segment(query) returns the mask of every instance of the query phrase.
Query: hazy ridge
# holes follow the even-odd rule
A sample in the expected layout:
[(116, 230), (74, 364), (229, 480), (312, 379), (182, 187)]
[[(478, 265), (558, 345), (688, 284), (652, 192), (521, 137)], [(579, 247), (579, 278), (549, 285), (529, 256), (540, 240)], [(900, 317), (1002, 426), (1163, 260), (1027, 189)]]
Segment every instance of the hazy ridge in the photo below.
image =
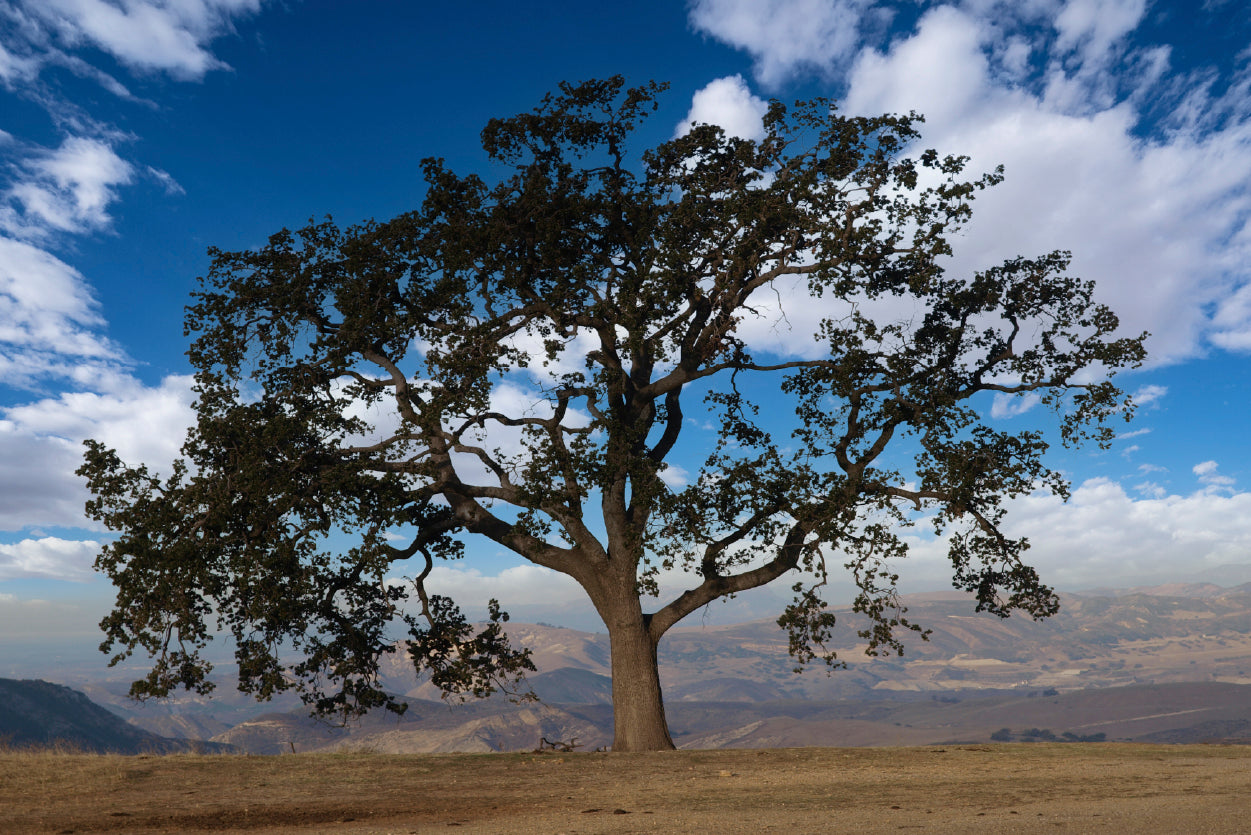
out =
[[(1241, 741), (1251, 736), (1251, 621), (1251, 584), (1228, 589), (1209, 584), (1172, 585), (1111, 594), (1063, 595), (1061, 614), (1042, 622), (974, 614), (969, 599), (950, 592), (907, 597), (910, 617), (932, 631), (930, 641), (908, 640), (906, 657), (866, 658), (850, 612), (839, 612), (840, 624), (831, 644), (848, 667), (827, 675), (822, 664), (797, 677), (786, 651), (786, 635), (771, 621), (675, 628), (660, 644), (660, 663), (671, 727), (678, 745), (690, 747), (759, 747), (813, 745), (909, 745), (1002, 738), (1029, 739), (1028, 731), (1045, 732), (1056, 738), (1102, 738), (1160, 742)], [(417, 683), (399, 658), (383, 671), (387, 687), (410, 701), (406, 715), (378, 714), (345, 729), (309, 719), (293, 698), (261, 706), (236, 693), (225, 678), (213, 699), (182, 697), (170, 703), (138, 706), (124, 698), (124, 679), (82, 681), (75, 685), (143, 729), (160, 735), (214, 741), (255, 753), (362, 748), (382, 752), (534, 749), (542, 739), (578, 742), (585, 750), (608, 744), (612, 736), (607, 635), (538, 624), (510, 624), (515, 641), (532, 647), (539, 672), (528, 680), (542, 702), (518, 706), (501, 698), (450, 706), (427, 684)]]

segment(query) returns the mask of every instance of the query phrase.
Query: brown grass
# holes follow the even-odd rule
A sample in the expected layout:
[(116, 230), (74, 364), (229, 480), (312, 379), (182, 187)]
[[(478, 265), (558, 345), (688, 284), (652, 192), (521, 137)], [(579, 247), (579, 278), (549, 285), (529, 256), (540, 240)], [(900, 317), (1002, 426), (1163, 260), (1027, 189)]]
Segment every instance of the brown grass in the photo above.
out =
[(314, 754), (289, 756), (126, 756), (25, 752), (0, 753), (0, 833), (172, 832), (326, 833), (782, 832), (1123, 832), (1251, 832), (1251, 748), (1219, 746), (1064, 745), (1038, 744), (880, 749), (723, 750), (630, 755), (563, 754), (429, 755)]

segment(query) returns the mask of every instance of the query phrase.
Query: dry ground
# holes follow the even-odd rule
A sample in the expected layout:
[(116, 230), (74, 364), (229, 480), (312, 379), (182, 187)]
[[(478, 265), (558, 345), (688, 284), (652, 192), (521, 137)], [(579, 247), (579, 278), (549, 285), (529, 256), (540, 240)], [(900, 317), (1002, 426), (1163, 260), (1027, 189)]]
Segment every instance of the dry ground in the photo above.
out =
[(798, 833), (820, 832), (1223, 833), (1251, 832), (1251, 747), (1020, 744), (880, 749), (798, 749), (687, 751), (655, 754), (347, 755), (129, 757), (35, 753), (0, 753), (0, 833), (182, 832), (313, 833), (627, 833), (631, 832)]

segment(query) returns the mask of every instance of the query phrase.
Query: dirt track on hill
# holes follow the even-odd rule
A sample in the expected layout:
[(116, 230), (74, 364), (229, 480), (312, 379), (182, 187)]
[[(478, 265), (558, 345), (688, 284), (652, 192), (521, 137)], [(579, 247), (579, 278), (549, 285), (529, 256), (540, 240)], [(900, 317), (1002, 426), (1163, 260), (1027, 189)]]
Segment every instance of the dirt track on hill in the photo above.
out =
[(655, 754), (351, 755), (135, 757), (16, 753), (0, 755), (0, 832), (11, 833), (326, 833), (542, 833), (755, 832), (1216, 833), (1251, 833), (1251, 747), (1039, 744), (881, 749), (804, 749), (687, 751)]

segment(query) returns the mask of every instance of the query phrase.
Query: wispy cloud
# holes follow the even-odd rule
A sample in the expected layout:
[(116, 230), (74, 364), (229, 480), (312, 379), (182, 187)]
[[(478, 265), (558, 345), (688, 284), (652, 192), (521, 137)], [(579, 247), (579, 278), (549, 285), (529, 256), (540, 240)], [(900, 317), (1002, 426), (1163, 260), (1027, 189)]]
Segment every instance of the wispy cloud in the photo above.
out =
[[(1157, 402), (1164, 397), (1169, 392), (1166, 386), (1152, 384), (1143, 386), (1133, 392), (1132, 397), (1135, 403), (1139, 406), (1143, 406)], [(1138, 432), (1123, 436), (1121, 437), (1130, 437), (1134, 434), (1142, 434), (1151, 430), (1139, 430)]]
[[(139, 382), (123, 349), (109, 338), (89, 279), (63, 259), (77, 236), (111, 232), (114, 209), (126, 188), (147, 181), (176, 196), (184, 191), (168, 172), (124, 158), (119, 150), (135, 137), (98, 120), (42, 77), (46, 68), (58, 67), (92, 81), (119, 98), (135, 101), (130, 89), (112, 74), (119, 71), (191, 82), (227, 65), (210, 52), (211, 41), (232, 31), (232, 20), (258, 12), (264, 0), (0, 0), (0, 86), (42, 107), (62, 139), (52, 148), (0, 131), (0, 271), (0, 386), (36, 393), (33, 400), (0, 409), (0, 530), (23, 531), (38, 526), (93, 529), (82, 513), (86, 490), (74, 473), (81, 460), (83, 438), (100, 438), (130, 462), (164, 466), (175, 457), (191, 417), (191, 378), (171, 375), (154, 386)], [(0, 577), (37, 576), (82, 579), (98, 542), (44, 538), (0, 546)], [(117, 63), (100, 60), (105, 53)]]
[(104, 51), (131, 70), (166, 73), (180, 80), (197, 80), (210, 71), (227, 67), (207, 48), (212, 40), (232, 30), (232, 18), (259, 12), (263, 0), (125, 0), (116, 3), (105, 0), (18, 0), (6, 3), (1, 11), (13, 24), (8, 37), (0, 41), (0, 78), (10, 82), (27, 81), (35, 76), (43, 64), (55, 62), (78, 49), (89, 47)]
[(1234, 478), (1226, 476), (1218, 472), (1219, 466), (1215, 460), (1207, 460), (1196, 465), (1191, 469), (1201, 483), (1212, 489), (1231, 489), (1236, 482)]
[(55, 379), (64, 382), (82, 378), (85, 371), (94, 379), (124, 362), (123, 350), (102, 334), (103, 321), (90, 287), (79, 272), (46, 251), (29, 243), (0, 236), (0, 384), (34, 390)]
[(1031, 392), (1023, 395), (1011, 395), (999, 393), (995, 394), (992, 404), (991, 417), (995, 419), (1008, 419), (1024, 414), (1032, 409), (1041, 402), (1041, 395)]

